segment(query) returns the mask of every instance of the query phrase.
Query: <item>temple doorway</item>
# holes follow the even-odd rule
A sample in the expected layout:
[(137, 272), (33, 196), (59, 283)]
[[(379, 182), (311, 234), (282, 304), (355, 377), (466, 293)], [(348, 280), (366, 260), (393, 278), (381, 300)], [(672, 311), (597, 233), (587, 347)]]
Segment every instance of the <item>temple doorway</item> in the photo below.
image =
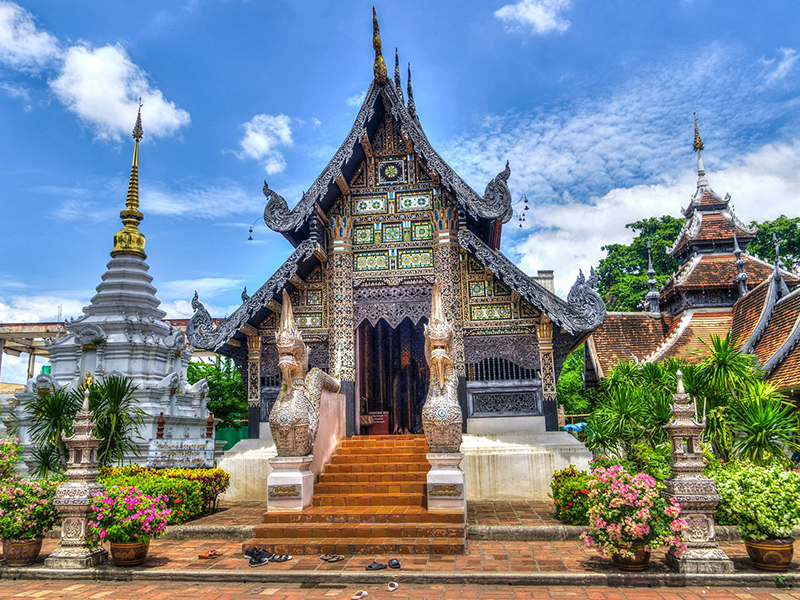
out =
[(421, 411), (427, 394), (429, 375), (424, 353), (424, 318), (415, 325), (410, 318), (405, 318), (394, 329), (382, 318), (374, 325), (365, 319), (356, 330), (356, 397), (358, 397), (360, 433), (373, 435), (388, 434), (422, 433)]

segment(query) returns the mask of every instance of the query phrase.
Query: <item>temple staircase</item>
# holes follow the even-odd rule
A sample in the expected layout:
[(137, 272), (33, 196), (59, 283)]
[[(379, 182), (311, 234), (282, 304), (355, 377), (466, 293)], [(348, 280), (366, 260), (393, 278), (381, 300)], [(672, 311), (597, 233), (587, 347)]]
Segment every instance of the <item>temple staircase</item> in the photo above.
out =
[(296, 555), (333, 553), (344, 554), (463, 554), (465, 550), (465, 516), (462, 512), (432, 513), (426, 509), (426, 479), (429, 465), (426, 459), (427, 443), (423, 435), (395, 435), (391, 436), (359, 436), (343, 440), (315, 487), (313, 507), (299, 513), (264, 513), (262, 525), (256, 527), (254, 539), (245, 543), (244, 548), (259, 547), (275, 553)]

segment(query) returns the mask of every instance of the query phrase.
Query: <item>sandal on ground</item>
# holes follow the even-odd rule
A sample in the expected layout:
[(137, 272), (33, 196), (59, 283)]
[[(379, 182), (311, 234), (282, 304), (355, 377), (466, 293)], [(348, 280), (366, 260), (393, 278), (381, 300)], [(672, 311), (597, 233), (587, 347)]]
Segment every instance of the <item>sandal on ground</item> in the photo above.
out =
[(378, 561), (373, 561), (371, 564), (366, 567), (366, 570), (371, 571), (381, 570), (387, 568), (387, 564), (376, 562)]
[(395, 558), (388, 560), (388, 566), (394, 569), (400, 569), (401, 567), (399, 560)]
[(215, 549), (211, 549), (204, 553), (198, 554), (198, 558), (203, 559), (211, 559), (221, 557), (225, 553)]
[(351, 600), (360, 600), (367, 597), (369, 595), (367, 591), (363, 590), (358, 590), (360, 591), (355, 592), (351, 598)]
[(280, 563), (292, 560), (292, 556), (283, 554), (285, 555), (279, 555), (272, 558), (271, 561), (274, 562)]
[(345, 557), (346, 556), (338, 554), (340, 555), (331, 555), (331, 558), (326, 562), (332, 563), (341, 561), (345, 559)]
[(271, 559), (265, 556), (255, 557), (250, 558), (249, 563), (249, 567), (256, 567), (265, 565), (272, 561)]
[(336, 555), (325, 553), (327, 554), (323, 554), (320, 558), (324, 561), (328, 562)]
[(391, 581), (388, 584), (387, 589), (389, 592), (393, 592), (397, 590), (399, 588), (399, 584), (397, 582)]

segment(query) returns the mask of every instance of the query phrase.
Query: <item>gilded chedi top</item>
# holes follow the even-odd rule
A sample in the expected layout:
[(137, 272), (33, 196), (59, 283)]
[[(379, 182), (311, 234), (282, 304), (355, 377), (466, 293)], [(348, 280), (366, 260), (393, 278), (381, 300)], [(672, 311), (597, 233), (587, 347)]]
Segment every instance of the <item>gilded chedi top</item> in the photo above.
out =
[(124, 227), (114, 235), (114, 246), (110, 256), (115, 257), (121, 254), (131, 254), (146, 259), (145, 248), (145, 237), (138, 228), (139, 223), (143, 220), (143, 215), (139, 210), (138, 168), (139, 142), (143, 136), (143, 131), (141, 121), (141, 108), (142, 104), (140, 99), (138, 116), (132, 134), (135, 141), (131, 172), (126, 201), (126, 207), (120, 214)]

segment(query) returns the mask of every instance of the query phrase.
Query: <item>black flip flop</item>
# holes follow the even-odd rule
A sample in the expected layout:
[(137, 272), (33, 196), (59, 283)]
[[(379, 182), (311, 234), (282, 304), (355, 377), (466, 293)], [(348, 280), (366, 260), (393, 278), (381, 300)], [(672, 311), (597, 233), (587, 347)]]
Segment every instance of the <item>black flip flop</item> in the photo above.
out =
[(329, 558), (327, 562), (332, 563), (341, 561), (345, 559), (345, 555), (332, 555), (330, 559)]
[(388, 566), (394, 569), (400, 569), (401, 567), (399, 560), (395, 558), (388, 560)]
[(374, 561), (371, 564), (366, 567), (366, 570), (371, 571), (386, 569), (388, 565)]
[(292, 556), (286, 555), (279, 555), (279, 556), (272, 558), (272, 562), (276, 562), (280, 563), (292, 560)]
[(335, 556), (335, 555), (327, 553), (325, 554), (324, 554), (320, 557), (322, 561), (330, 562)]

